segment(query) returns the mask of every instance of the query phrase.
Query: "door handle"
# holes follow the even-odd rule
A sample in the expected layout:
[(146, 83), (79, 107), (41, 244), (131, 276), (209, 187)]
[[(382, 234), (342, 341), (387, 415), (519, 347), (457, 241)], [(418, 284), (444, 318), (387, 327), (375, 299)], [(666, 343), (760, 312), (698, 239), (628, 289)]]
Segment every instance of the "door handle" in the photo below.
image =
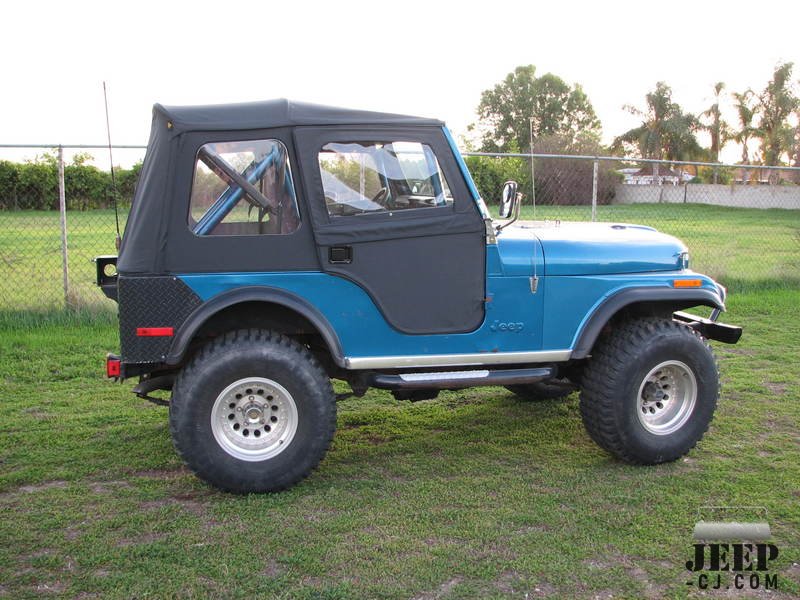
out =
[(353, 255), (352, 246), (346, 245), (348, 246), (333, 246), (329, 248), (329, 263), (334, 264), (348, 264), (352, 263), (352, 257)]

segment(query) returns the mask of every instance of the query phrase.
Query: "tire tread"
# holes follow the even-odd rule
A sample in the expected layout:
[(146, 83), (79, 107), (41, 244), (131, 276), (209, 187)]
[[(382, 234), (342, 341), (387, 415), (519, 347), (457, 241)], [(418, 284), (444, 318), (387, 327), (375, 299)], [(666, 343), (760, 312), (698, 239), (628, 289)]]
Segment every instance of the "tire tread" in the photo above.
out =
[(258, 490), (248, 489), (231, 485), (220, 485), (219, 481), (210, 482), (215, 486), (226, 491), (237, 493), (246, 493), (252, 491), (262, 491), (277, 492), (288, 488), (307, 477), (317, 466), (329, 448), (336, 428), (336, 409), (335, 396), (330, 380), (322, 366), (310, 350), (286, 336), (270, 330), (254, 329), (240, 329), (225, 333), (201, 347), (183, 368), (176, 380), (170, 404), (169, 426), (174, 446), (184, 462), (199, 476), (205, 479), (201, 473), (215, 470), (215, 466), (209, 461), (202, 462), (192, 446), (184, 443), (180, 431), (187, 414), (186, 405), (191, 399), (183, 390), (188, 386), (217, 354), (225, 352), (235, 346), (248, 345), (260, 346), (273, 345), (289, 356), (294, 355), (295, 364), (304, 362), (309, 366), (311, 380), (310, 384), (322, 390), (331, 403), (332, 409), (326, 422), (322, 424), (323, 435), (321, 436), (322, 448), (316, 454), (316, 459), (300, 472), (278, 482)]
[[(631, 450), (624, 431), (620, 430), (616, 417), (616, 399), (608, 391), (621, 389), (626, 372), (624, 367), (632, 362), (655, 336), (692, 336), (698, 339), (713, 357), (717, 380), (717, 388), (714, 400), (715, 407), (719, 389), (719, 375), (718, 364), (711, 348), (706, 339), (692, 328), (670, 319), (650, 317), (624, 321), (607, 336), (599, 340), (583, 373), (579, 405), (582, 421), (591, 439), (601, 447), (630, 464), (654, 464), (651, 460), (645, 459)], [(698, 437), (686, 451), (693, 449), (707, 431), (710, 423), (710, 419)]]

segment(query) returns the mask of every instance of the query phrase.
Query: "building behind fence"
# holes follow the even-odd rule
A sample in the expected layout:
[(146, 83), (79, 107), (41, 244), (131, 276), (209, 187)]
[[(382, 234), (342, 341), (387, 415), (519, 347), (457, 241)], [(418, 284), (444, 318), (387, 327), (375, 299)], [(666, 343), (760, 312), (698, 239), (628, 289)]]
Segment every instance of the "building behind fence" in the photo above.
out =
[[(467, 161), (486, 202), (495, 204), (505, 178), (517, 178), (525, 195), (522, 219), (545, 221), (549, 227), (575, 220), (637, 223), (654, 227), (685, 240), (693, 256), (693, 267), (733, 286), (766, 281), (800, 283), (800, 168), (726, 165), (689, 162), (677, 163), (588, 156), (533, 155), (519, 154), (466, 153)], [(95, 286), (94, 256), (115, 253), (115, 220), (109, 174), (93, 167), (79, 168), (86, 157), (65, 161), (63, 150), (105, 152), (102, 146), (0, 146), (0, 311), (54, 310), (66, 307), (114, 309)], [(118, 172), (120, 226), (123, 230), (137, 172), (136, 167)], [(126, 151), (135, 153), (134, 159), (144, 157), (144, 147), (125, 146)], [(20, 161), (21, 151), (29, 161)]]

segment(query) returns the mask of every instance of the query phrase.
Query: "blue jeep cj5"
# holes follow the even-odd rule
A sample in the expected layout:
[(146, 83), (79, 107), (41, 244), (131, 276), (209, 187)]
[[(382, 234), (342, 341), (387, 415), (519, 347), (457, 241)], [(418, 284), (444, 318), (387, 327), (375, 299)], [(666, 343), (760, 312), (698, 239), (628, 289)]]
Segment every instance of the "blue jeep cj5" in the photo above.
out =
[[(624, 461), (646, 465), (674, 460), (689, 451), (707, 430), (718, 398), (718, 369), (707, 338), (735, 344), (742, 329), (715, 322), (725, 307), (725, 289), (708, 277), (689, 271), (687, 248), (677, 239), (643, 226), (607, 223), (515, 224), (520, 200), (514, 181), (503, 187), (501, 221), (492, 220), (446, 127), (438, 120), (334, 108), (279, 100), (235, 105), (184, 107), (155, 106), (150, 141), (118, 257), (98, 257), (98, 282), (106, 295), (118, 301), (122, 355), (107, 357), (108, 376), (139, 379), (134, 393), (151, 400), (156, 390), (170, 390), (169, 417), (174, 444), (196, 474), (222, 489), (239, 492), (278, 491), (299, 482), (320, 462), (335, 432), (336, 399), (330, 379), (344, 379), (358, 396), (371, 387), (391, 390), (397, 399), (433, 399), (440, 390), (503, 385), (525, 399), (558, 398), (580, 388), (580, 413), (591, 439)], [(709, 320), (679, 311), (697, 305), (712, 308)]]

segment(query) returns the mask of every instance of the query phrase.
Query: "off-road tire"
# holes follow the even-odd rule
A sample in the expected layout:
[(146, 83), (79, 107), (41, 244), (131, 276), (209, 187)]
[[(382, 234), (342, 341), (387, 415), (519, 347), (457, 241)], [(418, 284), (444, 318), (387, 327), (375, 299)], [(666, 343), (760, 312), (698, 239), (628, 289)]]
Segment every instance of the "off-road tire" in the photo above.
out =
[[(670, 319), (644, 318), (621, 322), (604, 338), (598, 342), (583, 372), (580, 405), (582, 420), (589, 435), (600, 446), (626, 462), (637, 464), (656, 464), (675, 460), (692, 449), (707, 431), (715, 410), (719, 392), (719, 371), (713, 351), (704, 338), (691, 328)], [(678, 381), (672, 386), (675, 392), (690, 388), (693, 381), (695, 392), (692, 407), (684, 409), (683, 421), (677, 415), (670, 431), (669, 422), (665, 421), (665, 430), (658, 434), (652, 433), (653, 424), (645, 425), (644, 420), (652, 418), (644, 408), (653, 408), (651, 392), (644, 392), (660, 377), (660, 365), (667, 365), (677, 373), (685, 382)], [(662, 392), (670, 393), (668, 384)], [(673, 400), (682, 395), (674, 393)], [(672, 406), (685, 406), (681, 403)]]
[[(318, 464), (328, 449), (334, 433), (336, 421), (335, 397), (330, 380), (319, 363), (307, 348), (282, 335), (265, 330), (251, 329), (231, 332), (210, 342), (201, 348), (177, 376), (171, 399), (169, 421), (174, 445), (187, 465), (202, 479), (223, 490), (237, 493), (273, 492), (285, 489), (304, 479)], [(218, 402), (233, 385), (250, 379), (273, 382), (275, 391), (280, 389), (287, 407), (294, 406), (293, 434), (283, 433), (288, 439), (285, 447), (278, 446), (284, 440), (274, 439), (275, 454), (262, 459), (259, 454), (244, 460), (230, 453), (236, 450), (235, 442), (224, 442), (234, 450), (228, 450), (214, 435), (220, 436), (220, 425), (212, 423), (212, 415), (227, 409)], [(261, 428), (258, 434), (263, 441), (268, 439), (270, 401), (264, 399)], [(258, 389), (252, 393), (261, 393), (263, 397), (271, 391)], [(275, 415), (284, 415), (272, 405)], [(255, 432), (248, 440), (255, 443)], [(257, 409), (250, 414), (259, 416)]]
[(564, 378), (547, 381), (543, 381), (527, 384), (519, 384), (506, 386), (506, 389), (513, 393), (525, 401), (539, 401), (565, 398), (577, 390), (579, 388), (568, 380)]

